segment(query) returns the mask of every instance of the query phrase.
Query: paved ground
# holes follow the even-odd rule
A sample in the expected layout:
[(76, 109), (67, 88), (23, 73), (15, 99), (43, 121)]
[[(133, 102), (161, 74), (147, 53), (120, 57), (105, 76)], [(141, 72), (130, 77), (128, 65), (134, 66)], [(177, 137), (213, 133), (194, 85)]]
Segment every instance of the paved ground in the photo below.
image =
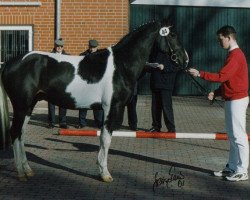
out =
[[(111, 199), (119, 200), (124, 199), (232, 199), (250, 199), (250, 181), (233, 183), (211, 176), (211, 170), (218, 170), (224, 167), (228, 154), (228, 142), (224, 141), (193, 139), (142, 139), (113, 137), (109, 155), (109, 169), (114, 179), (112, 183), (108, 184), (100, 181), (98, 177), (98, 172), (96, 161), (99, 144), (99, 137), (91, 137), (59, 136), (54, 134), (58, 132), (58, 128), (46, 129), (47, 111), (47, 106), (46, 102), (40, 102), (36, 107), (28, 127), (26, 138), (26, 148), (28, 160), (36, 175), (25, 183), (17, 181), (12, 149), (0, 152), (0, 200), (31, 199), (98, 199), (102, 200)], [(222, 103), (210, 106), (208, 102), (202, 98), (192, 97), (174, 97), (174, 109), (176, 120), (177, 132), (193, 132), (197, 133), (218, 132), (224, 132), (224, 113), (221, 107)], [(148, 130), (151, 126), (150, 105), (150, 96), (139, 96), (138, 108), (139, 128)], [(68, 111), (68, 122), (72, 129), (77, 123), (78, 111)], [(93, 129), (92, 111), (88, 111), (89, 126), (85, 129)], [(247, 130), (250, 131), (250, 112), (248, 109)], [(127, 118), (126, 113), (122, 129), (127, 129)]]

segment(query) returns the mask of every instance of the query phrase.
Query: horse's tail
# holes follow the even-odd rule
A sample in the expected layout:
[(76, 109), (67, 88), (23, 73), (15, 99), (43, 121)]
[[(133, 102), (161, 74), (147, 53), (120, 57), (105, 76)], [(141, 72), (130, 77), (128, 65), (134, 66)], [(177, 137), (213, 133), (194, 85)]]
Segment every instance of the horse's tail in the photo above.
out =
[(10, 146), (10, 135), (9, 133), (10, 129), (9, 112), (8, 108), (7, 95), (4, 89), (2, 81), (2, 68), (0, 68), (0, 149), (5, 149)]

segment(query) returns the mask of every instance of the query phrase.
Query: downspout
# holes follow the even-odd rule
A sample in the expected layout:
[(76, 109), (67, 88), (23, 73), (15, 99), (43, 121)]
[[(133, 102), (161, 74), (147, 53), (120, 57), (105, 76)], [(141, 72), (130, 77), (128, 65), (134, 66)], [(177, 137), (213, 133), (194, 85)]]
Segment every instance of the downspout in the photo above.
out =
[(56, 33), (55, 38), (58, 39), (61, 37), (61, 0), (56, 0), (56, 23), (55, 27), (56, 29)]

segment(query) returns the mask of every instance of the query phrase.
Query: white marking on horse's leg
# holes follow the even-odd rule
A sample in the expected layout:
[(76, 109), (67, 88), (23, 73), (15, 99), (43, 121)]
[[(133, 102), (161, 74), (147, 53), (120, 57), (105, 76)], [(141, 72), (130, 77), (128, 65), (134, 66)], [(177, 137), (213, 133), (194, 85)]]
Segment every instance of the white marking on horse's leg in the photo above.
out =
[(104, 182), (112, 182), (113, 180), (112, 176), (111, 175), (108, 170), (107, 164), (108, 156), (108, 152), (111, 142), (112, 137), (110, 133), (108, 131), (105, 126), (102, 129), (100, 137), (100, 149), (98, 155), (98, 164), (100, 172), (100, 175)]
[(29, 177), (34, 176), (34, 173), (30, 167), (28, 163), (28, 161), (26, 155), (24, 144), (24, 137), (26, 132), (26, 128), (28, 123), (30, 119), (30, 116), (26, 116), (25, 119), (22, 129), (22, 134), (20, 142), (21, 156), (22, 162), (22, 166), (24, 171), (26, 175), (27, 176)]
[(14, 159), (18, 175), (19, 180), (21, 181), (25, 181), (27, 180), (23, 169), (21, 155), (21, 146), (19, 138), (16, 138), (13, 145)]
[(34, 172), (33, 171), (30, 167), (28, 163), (28, 161), (26, 155), (24, 144), (23, 140), (21, 138), (20, 145), (22, 158), (20, 159), (22, 159), (22, 163), (23, 169), (27, 177), (31, 177), (34, 176)]

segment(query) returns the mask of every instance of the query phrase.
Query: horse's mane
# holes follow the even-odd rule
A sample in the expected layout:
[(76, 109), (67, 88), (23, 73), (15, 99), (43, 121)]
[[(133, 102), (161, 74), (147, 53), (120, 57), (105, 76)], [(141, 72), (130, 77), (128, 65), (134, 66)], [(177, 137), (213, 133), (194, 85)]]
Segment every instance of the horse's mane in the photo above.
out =
[(144, 35), (146, 32), (146, 30), (156, 29), (156, 27), (159, 27), (160, 23), (155, 21), (151, 22), (149, 22), (145, 24), (143, 24), (138, 27), (132, 31), (130, 32), (121, 39), (115, 46), (118, 46), (116, 47), (127, 44), (129, 42), (131, 42), (131, 37), (132, 39), (135, 35), (139, 35), (138, 36), (144, 32), (145, 32)]

